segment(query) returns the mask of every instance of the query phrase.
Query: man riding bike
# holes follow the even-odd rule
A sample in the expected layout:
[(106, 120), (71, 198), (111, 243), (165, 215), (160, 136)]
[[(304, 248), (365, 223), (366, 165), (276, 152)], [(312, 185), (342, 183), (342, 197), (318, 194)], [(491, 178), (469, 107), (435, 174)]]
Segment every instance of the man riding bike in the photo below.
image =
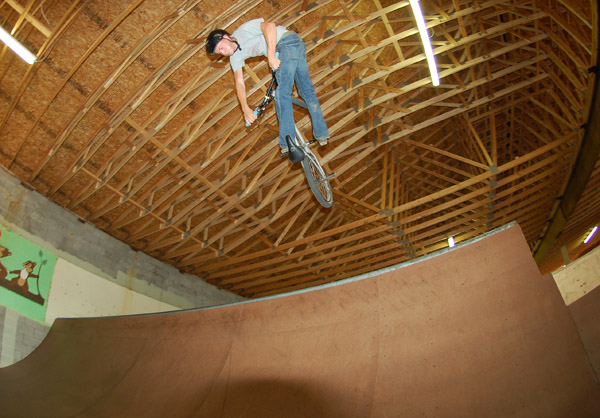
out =
[(276, 76), (278, 87), (275, 91), (276, 111), (279, 121), (279, 140), (282, 156), (287, 155), (288, 150), (286, 136), (294, 137), (295, 133), (292, 99), (292, 89), (295, 80), (298, 92), (307, 104), (313, 127), (313, 135), (320, 145), (326, 145), (329, 134), (322, 112), (308, 69), (305, 45), (301, 38), (294, 32), (261, 18), (246, 22), (230, 35), (226, 30), (218, 29), (213, 31), (207, 36), (206, 51), (211, 55), (217, 54), (230, 57), (230, 64), (233, 72), (237, 97), (243, 113), (246, 124), (251, 125), (257, 117), (247, 103), (243, 67), (247, 58), (258, 56), (266, 56), (270, 67), (277, 71)]

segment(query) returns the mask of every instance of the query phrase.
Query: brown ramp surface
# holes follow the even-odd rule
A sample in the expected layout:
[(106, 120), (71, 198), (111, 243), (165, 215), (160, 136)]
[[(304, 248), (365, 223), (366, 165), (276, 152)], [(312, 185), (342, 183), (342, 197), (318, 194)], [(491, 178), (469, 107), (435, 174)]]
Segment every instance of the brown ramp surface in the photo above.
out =
[(587, 353), (589, 359), (594, 371), (597, 380), (600, 380), (600, 287), (598, 287), (570, 305), (569, 308)]
[(0, 371), (0, 415), (10, 417), (171, 417), (406, 417), (425, 416), (458, 417), (600, 417), (600, 391), (573, 322), (551, 277), (540, 275), (519, 226), (512, 225), (438, 255), (330, 287), (255, 302), (177, 313), (131, 317), (58, 320), (41, 346), (25, 360)]

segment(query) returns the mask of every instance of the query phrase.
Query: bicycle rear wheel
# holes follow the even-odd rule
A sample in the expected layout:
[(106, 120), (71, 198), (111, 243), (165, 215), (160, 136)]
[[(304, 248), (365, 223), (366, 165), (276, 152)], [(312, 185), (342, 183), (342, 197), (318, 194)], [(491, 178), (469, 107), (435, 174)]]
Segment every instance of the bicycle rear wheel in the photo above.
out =
[(325, 172), (314, 154), (308, 150), (305, 153), (305, 157), (301, 162), (303, 168), (310, 187), (314, 195), (323, 207), (328, 208), (332, 206), (333, 200), (333, 194), (331, 186)]

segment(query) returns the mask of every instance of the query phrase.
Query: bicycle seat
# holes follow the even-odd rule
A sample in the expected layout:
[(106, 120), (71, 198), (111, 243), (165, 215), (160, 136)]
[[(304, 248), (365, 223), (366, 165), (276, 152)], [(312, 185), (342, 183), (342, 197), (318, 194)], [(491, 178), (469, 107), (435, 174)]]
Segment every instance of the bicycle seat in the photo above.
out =
[(288, 145), (289, 151), (289, 155), (288, 153), (289, 158), (292, 163), (296, 163), (302, 161), (304, 158), (304, 153), (301, 149), (296, 146), (289, 135), (287, 136), (286, 137), (286, 141)]

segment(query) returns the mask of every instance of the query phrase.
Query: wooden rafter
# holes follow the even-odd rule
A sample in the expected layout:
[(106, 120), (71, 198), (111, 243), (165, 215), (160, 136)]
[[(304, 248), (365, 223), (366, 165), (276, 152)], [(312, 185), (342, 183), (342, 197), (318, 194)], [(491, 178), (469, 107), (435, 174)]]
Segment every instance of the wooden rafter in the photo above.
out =
[[(224, 288), (248, 296), (268, 295), (329, 282), (381, 268), (444, 248), (448, 234), (460, 241), (516, 219), (532, 244), (543, 234), (567, 183), (587, 119), (597, 57), (597, 6), (590, 1), (422, 0), (442, 84), (433, 88), (408, 2), (324, 0), (241, 1), (230, 7), (224, 3), (205, 11), (205, 1), (182, 1), (170, 10), (157, 10), (143, 0), (121, 5), (74, 3), (67, 12), (54, 8), (58, 2), (43, 3), (53, 27), (44, 27), (36, 2), (27, 2), (22, 11), (1, 7), (2, 18), (30, 29), (21, 33), (47, 59), (22, 72), (6, 60), (0, 60), (0, 110), (0, 135), (9, 141), (0, 151), (0, 163), (57, 203), (140, 250)], [(328, 172), (333, 172), (334, 206), (322, 209), (312, 196), (301, 169), (280, 158), (277, 147), (278, 121), (273, 107), (264, 114), (259, 124), (245, 129), (227, 61), (212, 62), (203, 52), (205, 36), (216, 26), (234, 30), (248, 16), (261, 16), (296, 31), (305, 41), (309, 68), (331, 135), (328, 146), (313, 148)], [(248, 60), (245, 69), (248, 103), (259, 103), (271, 76), (264, 60)], [(303, 109), (296, 113), (296, 124), (307, 138), (312, 138), (310, 115)], [(73, 25), (90, 26), (90, 38), (70, 38)], [(34, 89), (43, 90), (38, 103), (32, 97)], [(70, 42), (70, 48), (59, 47), (61, 42)]]

